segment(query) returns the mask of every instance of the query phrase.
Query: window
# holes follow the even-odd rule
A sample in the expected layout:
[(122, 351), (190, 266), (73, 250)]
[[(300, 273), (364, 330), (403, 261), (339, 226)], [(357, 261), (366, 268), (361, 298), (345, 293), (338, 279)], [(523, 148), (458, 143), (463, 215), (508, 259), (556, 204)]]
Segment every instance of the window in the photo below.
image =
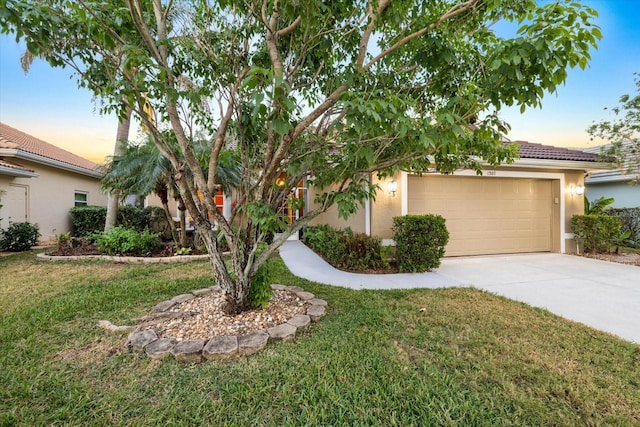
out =
[(84, 192), (76, 191), (74, 194), (74, 206), (87, 206), (88, 204), (88, 193)]

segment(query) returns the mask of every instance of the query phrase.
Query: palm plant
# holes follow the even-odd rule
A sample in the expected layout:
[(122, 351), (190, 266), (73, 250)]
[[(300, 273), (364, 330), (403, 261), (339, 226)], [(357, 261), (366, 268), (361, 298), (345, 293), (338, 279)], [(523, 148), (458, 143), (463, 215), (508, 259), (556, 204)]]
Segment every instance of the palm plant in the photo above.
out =
[[(102, 188), (111, 192), (116, 191), (124, 197), (129, 194), (134, 194), (144, 197), (153, 193), (159, 197), (174, 241), (182, 247), (187, 246), (187, 241), (185, 213), (186, 207), (176, 188), (175, 172), (169, 160), (162, 155), (155, 144), (148, 140), (141, 144), (127, 144), (122, 156), (113, 156), (110, 163), (106, 167), (106, 172), (101, 182)], [(228, 192), (240, 182), (240, 171), (237, 160), (232, 152), (226, 152), (221, 158), (217, 165), (219, 181), (224, 191)], [(208, 165), (207, 147), (208, 142), (204, 137), (193, 142), (201, 164)], [(170, 195), (178, 201), (178, 208), (181, 212), (180, 219), (180, 233), (179, 238), (168, 204)]]

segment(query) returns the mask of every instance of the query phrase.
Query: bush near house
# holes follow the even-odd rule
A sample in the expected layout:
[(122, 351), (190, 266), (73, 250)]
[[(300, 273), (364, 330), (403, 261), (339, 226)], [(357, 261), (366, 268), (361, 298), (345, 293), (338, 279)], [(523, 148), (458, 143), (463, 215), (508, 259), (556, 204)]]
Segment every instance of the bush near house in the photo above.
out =
[(12, 252), (17, 252), (29, 250), (33, 246), (37, 244), (40, 237), (39, 226), (28, 222), (22, 222), (18, 223), (11, 223), (7, 229), (5, 230), (0, 229), (0, 249)]
[(77, 237), (87, 237), (96, 233), (101, 233), (104, 229), (106, 218), (106, 207), (100, 206), (78, 206), (70, 209), (71, 220), (72, 220), (73, 235)]
[(629, 240), (633, 242), (635, 247), (640, 247), (640, 206), (635, 208), (612, 208), (606, 211), (607, 215), (618, 217), (621, 219), (621, 229), (622, 233), (629, 233)]
[(583, 246), (583, 251), (590, 253), (611, 253), (617, 244), (617, 241), (622, 234), (621, 227), (622, 222), (619, 217), (602, 214), (595, 215), (591, 214), (589, 215), (574, 215), (571, 219), (571, 227), (576, 240)]
[(446, 220), (441, 215), (428, 214), (426, 215), (407, 215), (393, 218), (394, 239), (396, 244), (396, 261), (401, 272), (423, 272), (439, 267), (441, 259), (444, 255), (446, 245), (449, 240), (449, 233), (445, 225)]
[[(117, 225), (136, 230), (140, 233), (146, 229), (154, 231), (158, 231), (162, 229), (166, 221), (162, 208), (158, 207), (149, 207), (123, 206), (119, 208), (117, 218)], [(97, 233), (101, 233), (104, 229), (106, 217), (106, 207), (100, 206), (79, 206), (71, 209), (70, 214), (72, 219), (73, 233), (75, 237), (87, 237)]]
[(359, 271), (385, 268), (389, 265), (383, 256), (382, 242), (380, 238), (369, 236), (363, 233), (355, 233), (349, 228), (341, 230), (333, 228), (327, 225), (308, 226), (303, 233), (303, 241), (313, 250), (319, 254), (332, 265), (337, 268), (354, 271)]
[(166, 218), (163, 209), (157, 206), (149, 207), (126, 206), (122, 206), (118, 208), (117, 225), (118, 225), (134, 229), (141, 232), (147, 229), (157, 232), (166, 224)]

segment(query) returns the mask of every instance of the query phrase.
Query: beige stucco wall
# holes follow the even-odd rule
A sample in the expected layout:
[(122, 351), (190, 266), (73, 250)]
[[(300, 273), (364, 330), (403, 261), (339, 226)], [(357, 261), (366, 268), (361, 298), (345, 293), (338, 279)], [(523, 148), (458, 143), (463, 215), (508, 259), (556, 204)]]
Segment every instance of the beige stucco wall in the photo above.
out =
[[(393, 222), (393, 216), (402, 216), (402, 210), (401, 212), (403, 193), (400, 173), (391, 178), (386, 178), (379, 180), (375, 175), (372, 179), (372, 183), (378, 186), (375, 200), (371, 202), (371, 234), (384, 239), (393, 239), (393, 234), (392, 230)], [(397, 191), (395, 195), (388, 192), (388, 183), (394, 179), (397, 181)]]
[[(39, 225), (42, 241), (48, 241), (53, 240), (57, 234), (71, 231), (71, 224), (69, 211), (74, 205), (74, 195), (75, 191), (88, 193), (88, 205), (95, 205), (106, 206), (107, 196), (100, 191), (99, 179), (34, 163), (21, 159), (20, 164), (36, 172), (40, 176), (29, 178), (23, 178), (4, 176), (0, 176), (0, 190), (6, 190), (10, 184), (28, 186), (28, 221)], [(0, 218), (4, 218), (2, 226), (6, 227), (9, 215), (5, 206), (0, 214)]]
[[(161, 207), (162, 209), (162, 204), (160, 199), (154, 192), (146, 197), (145, 206), (154, 207)], [(169, 209), (173, 217), (178, 217), (177, 202), (170, 197), (168, 203)]]
[[(325, 212), (310, 221), (309, 225), (313, 225), (326, 224), (339, 229), (349, 227), (354, 232), (363, 233), (366, 231), (365, 224), (365, 209), (363, 205), (357, 212), (346, 220), (339, 218), (337, 206), (333, 205)], [(321, 190), (313, 188), (309, 188), (307, 194), (307, 212), (314, 210), (319, 206), (313, 202), (316, 196), (316, 195), (321, 193)]]
[(580, 185), (584, 186), (584, 173), (581, 171), (565, 171), (565, 231), (567, 238), (565, 238), (565, 249), (566, 253), (576, 253), (577, 247), (575, 239), (569, 237), (572, 233), (570, 222), (573, 215), (580, 215), (584, 213), (584, 195), (575, 195), (571, 193), (571, 187), (574, 186)]

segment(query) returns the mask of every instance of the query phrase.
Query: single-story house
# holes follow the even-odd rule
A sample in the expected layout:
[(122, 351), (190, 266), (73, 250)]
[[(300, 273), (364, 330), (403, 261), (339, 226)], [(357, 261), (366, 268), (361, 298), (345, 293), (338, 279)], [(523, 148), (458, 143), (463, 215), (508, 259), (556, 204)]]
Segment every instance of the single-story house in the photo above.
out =
[[(371, 181), (381, 188), (375, 200), (369, 200), (361, 210), (346, 221), (339, 218), (335, 206), (312, 221), (311, 224), (328, 224), (335, 227), (349, 227), (354, 231), (382, 237), (385, 244), (393, 244), (392, 218), (399, 215), (432, 213), (444, 216), (451, 239), (446, 248), (446, 256), (478, 255), (535, 252), (576, 253), (576, 243), (570, 228), (571, 216), (583, 213), (584, 173), (607, 169), (609, 165), (599, 162), (596, 154), (521, 141), (516, 141), (520, 146), (520, 158), (512, 164), (495, 168), (487, 166), (480, 177), (473, 171), (458, 171), (449, 175), (434, 173), (418, 175), (407, 172), (400, 173), (383, 183), (374, 176)], [(314, 201), (314, 190), (309, 188), (307, 200)]]
[(12, 222), (21, 222), (28, 221), (39, 225), (42, 241), (53, 240), (57, 234), (71, 231), (71, 223), (69, 211), (72, 207), (82, 205), (95, 205), (106, 206), (107, 196), (100, 189), (100, 180), (102, 176), (97, 164), (0, 122), (0, 205), (0, 228), (5, 228)]
[[(621, 168), (602, 171), (596, 171), (588, 174), (585, 179), (586, 192), (585, 194), (589, 201), (593, 201), (602, 197), (609, 198), (613, 198), (614, 202), (610, 207), (621, 208), (629, 208), (640, 207), (640, 183), (636, 183), (640, 178), (640, 171), (628, 171), (628, 162)], [(596, 154), (601, 153), (601, 149), (607, 149), (607, 145), (589, 148), (583, 151)], [(630, 141), (623, 144), (629, 145)]]

